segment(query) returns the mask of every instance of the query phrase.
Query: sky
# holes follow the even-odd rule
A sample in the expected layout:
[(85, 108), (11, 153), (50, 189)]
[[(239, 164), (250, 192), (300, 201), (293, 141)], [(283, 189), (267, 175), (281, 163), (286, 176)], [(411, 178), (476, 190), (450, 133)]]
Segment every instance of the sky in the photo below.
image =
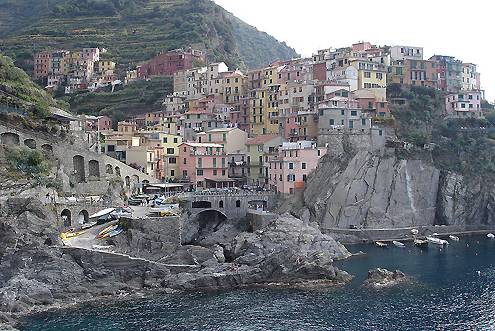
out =
[(470, 62), (478, 65), (478, 70), (481, 74), (481, 84), (489, 101), (493, 102), (495, 98), (495, 3), (489, 0), (472, 0), (468, 1), (452, 0), (423, 0), (407, 1), (379, 0), (369, 1), (357, 0), (346, 2), (326, 0), (213, 0), (218, 4), (239, 18), (278, 39), (285, 42), (303, 56), (308, 56), (320, 49), (331, 47), (344, 47), (360, 41), (367, 41), (377, 45), (400, 45), (424, 47), (425, 59), (435, 54), (454, 56), (464, 62)]

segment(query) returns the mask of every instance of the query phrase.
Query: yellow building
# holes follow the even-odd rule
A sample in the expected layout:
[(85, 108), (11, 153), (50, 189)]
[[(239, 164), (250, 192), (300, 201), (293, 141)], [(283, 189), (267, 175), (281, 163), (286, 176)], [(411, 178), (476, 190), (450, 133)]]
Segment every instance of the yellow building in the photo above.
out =
[(249, 183), (252, 185), (256, 185), (263, 186), (268, 183), (268, 159), (271, 155), (275, 155), (278, 150), (279, 145), (281, 145), (283, 141), (283, 137), (276, 135), (259, 135), (250, 139), (246, 143), (248, 150), (247, 154)]
[(223, 86), (223, 102), (228, 105), (237, 104), (239, 103), (242, 97), (246, 96), (247, 92), (247, 77), (240, 72), (236, 72), (230, 73), (225, 74), (223, 81), (224, 81)]
[(275, 84), (265, 88), (251, 91), (250, 106), (250, 121), (251, 125), (250, 130), (250, 135), (273, 134), (279, 134), (279, 123), (278, 118), (279, 114), (278, 103), (280, 85)]
[(103, 75), (109, 71), (113, 72), (115, 68), (115, 62), (111, 61), (96, 61), (94, 65), (94, 69), (95, 73), (99, 75)]
[(351, 64), (357, 71), (357, 89), (367, 89), (371, 90), (374, 94), (377, 100), (386, 100), (387, 72), (387, 68), (382, 64), (369, 61), (361, 60), (350, 60)]

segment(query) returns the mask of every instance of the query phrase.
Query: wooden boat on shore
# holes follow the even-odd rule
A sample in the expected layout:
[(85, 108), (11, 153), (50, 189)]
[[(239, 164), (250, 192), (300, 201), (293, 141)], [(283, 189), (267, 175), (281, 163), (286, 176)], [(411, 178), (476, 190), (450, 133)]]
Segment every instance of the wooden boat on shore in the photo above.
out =
[(380, 241), (376, 241), (375, 244), (376, 245), (381, 248), (384, 248), (388, 246), (388, 244)]
[(426, 237), (427, 241), (430, 243), (443, 246), (446, 245), (447, 245), (450, 243), (446, 240), (445, 240), (431, 236), (427, 236), (429, 237)]
[(116, 223), (115, 225), (111, 225), (107, 227), (100, 232), (99, 233), (96, 237), (98, 239), (103, 239), (109, 236), (109, 233), (114, 230), (118, 228), (118, 226)]
[(449, 238), (454, 241), (459, 241), (460, 239), (460, 238), (454, 235), (449, 235)]
[(427, 248), (428, 246), (428, 241), (423, 239), (419, 239), (417, 238), (415, 239), (414, 240), (414, 245), (420, 248)]
[(398, 241), (392, 241), (392, 243), (397, 247), (402, 248), (406, 247), (404, 246), (406, 245)]

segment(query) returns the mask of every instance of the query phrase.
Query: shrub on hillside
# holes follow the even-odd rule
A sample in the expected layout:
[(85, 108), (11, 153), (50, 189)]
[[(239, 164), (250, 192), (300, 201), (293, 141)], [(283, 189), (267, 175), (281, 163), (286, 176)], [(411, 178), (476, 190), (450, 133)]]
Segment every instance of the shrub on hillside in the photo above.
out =
[(45, 176), (49, 173), (50, 168), (49, 164), (45, 158), (42, 153), (36, 150), (32, 150), (27, 148), (11, 148), (6, 150), (6, 159), (9, 166), (11, 170), (17, 171), (24, 174), (32, 177)]

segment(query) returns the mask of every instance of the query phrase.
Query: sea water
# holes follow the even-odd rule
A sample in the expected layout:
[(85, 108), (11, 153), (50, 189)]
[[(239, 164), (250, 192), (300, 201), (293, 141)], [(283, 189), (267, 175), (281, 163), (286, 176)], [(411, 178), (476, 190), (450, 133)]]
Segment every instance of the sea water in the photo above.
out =
[[(389, 247), (384, 249), (371, 245), (353, 245), (348, 247), (351, 252), (364, 251), (366, 255), (353, 257), (349, 260), (338, 263), (339, 267), (349, 272), (355, 276), (351, 284), (340, 288), (311, 289), (307, 290), (254, 288), (214, 292), (201, 292), (156, 296), (143, 299), (122, 301), (111, 304), (90, 304), (67, 310), (43, 313), (26, 318), (20, 330), (86, 330), (90, 331), (107, 330), (430, 330), (495, 330), (495, 241), (480, 236), (466, 238), (442, 248), (431, 244), (427, 250), (422, 250), (406, 242), (406, 248)], [(399, 269), (414, 278), (414, 282), (387, 289), (375, 290), (361, 287), (368, 270), (376, 267), (382, 267), (392, 270)]]

